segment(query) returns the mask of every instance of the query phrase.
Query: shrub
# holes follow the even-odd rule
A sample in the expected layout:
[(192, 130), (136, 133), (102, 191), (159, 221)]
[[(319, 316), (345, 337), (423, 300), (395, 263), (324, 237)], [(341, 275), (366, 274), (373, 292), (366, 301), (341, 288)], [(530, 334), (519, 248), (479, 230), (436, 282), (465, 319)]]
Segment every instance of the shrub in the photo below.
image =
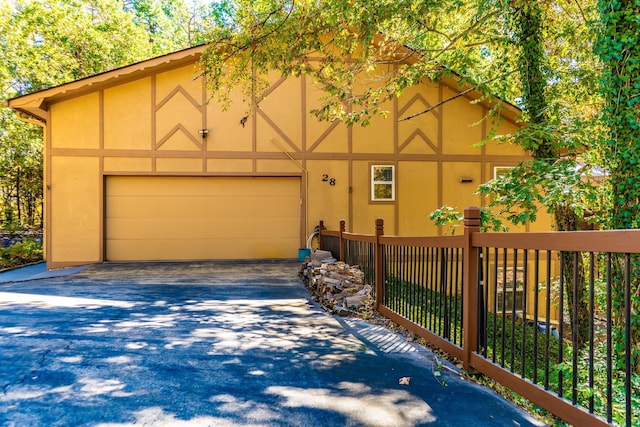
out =
[(40, 261), (43, 259), (43, 253), (42, 244), (32, 239), (26, 239), (21, 242), (16, 243), (6, 248), (0, 248), (0, 268), (8, 268), (22, 265)]

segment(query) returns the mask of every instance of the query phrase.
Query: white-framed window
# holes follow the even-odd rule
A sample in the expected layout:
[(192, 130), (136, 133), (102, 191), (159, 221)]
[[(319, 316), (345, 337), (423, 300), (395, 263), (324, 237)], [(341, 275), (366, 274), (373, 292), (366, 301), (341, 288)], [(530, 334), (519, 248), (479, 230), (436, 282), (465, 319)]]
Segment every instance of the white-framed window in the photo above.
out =
[(371, 165), (371, 201), (395, 201), (395, 165)]

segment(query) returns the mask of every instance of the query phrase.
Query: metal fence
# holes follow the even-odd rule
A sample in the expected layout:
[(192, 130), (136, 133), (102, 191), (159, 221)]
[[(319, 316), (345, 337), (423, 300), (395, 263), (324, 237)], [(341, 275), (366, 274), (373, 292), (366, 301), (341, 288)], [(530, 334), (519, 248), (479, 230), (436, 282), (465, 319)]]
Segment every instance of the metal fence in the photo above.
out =
[(359, 235), (344, 232), (344, 222), (339, 231), (321, 231), (322, 248), (330, 248), (337, 258), (363, 267), (368, 282), (376, 289), (375, 304), (378, 311), (462, 361), (466, 369), (472, 368), (492, 378), (573, 425), (640, 425), (640, 415), (632, 411), (640, 406), (640, 376), (635, 369), (633, 355), (632, 293), (638, 290), (640, 262), (640, 230), (548, 233), (479, 233), (478, 209), (468, 209), (465, 213), (465, 236), (411, 238), (384, 236), (383, 220), (377, 220), (375, 235)]

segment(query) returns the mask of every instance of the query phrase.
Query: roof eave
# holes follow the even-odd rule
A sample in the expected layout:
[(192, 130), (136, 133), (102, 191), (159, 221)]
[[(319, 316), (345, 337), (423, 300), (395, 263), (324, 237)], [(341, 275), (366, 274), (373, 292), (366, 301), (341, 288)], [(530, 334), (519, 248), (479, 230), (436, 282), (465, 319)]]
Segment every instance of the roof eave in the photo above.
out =
[[(473, 88), (471, 84), (466, 81), (461, 87), (460, 82), (463, 81), (463, 77), (455, 72), (450, 70), (452, 75), (449, 77), (442, 77), (439, 81), (455, 91), (463, 91), (468, 89), (472, 89), (464, 97), (475, 101), (479, 100), (480, 103), (489, 109), (492, 109), (497, 106), (498, 114), (517, 124), (523, 111), (520, 108), (509, 102), (494, 94), (488, 99), (486, 95), (479, 90)], [(406, 63), (412, 64), (419, 61), (420, 51), (405, 45), (401, 47), (405, 50), (400, 53)], [(375, 39), (375, 43), (380, 43), (384, 37), (380, 34)]]
[(47, 121), (48, 115), (48, 107), (50, 103), (82, 95), (86, 93), (107, 87), (117, 83), (127, 82), (139, 78), (163, 68), (169, 69), (196, 62), (207, 46), (201, 45), (147, 60), (64, 84), (10, 99), (5, 103), (8, 107), (38, 119)]

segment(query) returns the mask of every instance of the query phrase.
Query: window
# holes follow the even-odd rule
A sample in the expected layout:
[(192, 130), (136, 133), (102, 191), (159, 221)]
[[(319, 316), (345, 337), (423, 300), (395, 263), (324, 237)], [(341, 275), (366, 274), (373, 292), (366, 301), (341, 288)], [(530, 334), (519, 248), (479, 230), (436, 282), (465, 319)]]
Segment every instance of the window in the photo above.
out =
[[(507, 312), (514, 310), (518, 312), (522, 312), (524, 308), (523, 304), (524, 298), (524, 268), (519, 266), (516, 270), (514, 267), (507, 267), (505, 272), (505, 267), (497, 267), (496, 272), (497, 272), (495, 284), (496, 284), (496, 307), (498, 313)], [(514, 287), (514, 279), (515, 281), (515, 290)]]
[(395, 201), (395, 166), (391, 165), (371, 165), (371, 201)]
[(494, 166), (494, 179), (497, 179), (502, 176), (507, 174), (511, 171), (510, 170), (514, 168), (513, 166)]

